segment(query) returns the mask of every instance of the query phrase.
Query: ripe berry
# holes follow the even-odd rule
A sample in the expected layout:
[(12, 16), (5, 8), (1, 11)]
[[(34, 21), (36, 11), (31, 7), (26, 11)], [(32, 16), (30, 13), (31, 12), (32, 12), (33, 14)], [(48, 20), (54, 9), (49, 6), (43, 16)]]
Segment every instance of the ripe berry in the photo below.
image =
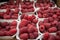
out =
[(27, 33), (23, 33), (25, 34), (21, 34), (20, 37), (22, 39), (28, 39), (29, 38)]
[(57, 30), (57, 28), (56, 27), (52, 27), (47, 30), (50, 32), (56, 32)]

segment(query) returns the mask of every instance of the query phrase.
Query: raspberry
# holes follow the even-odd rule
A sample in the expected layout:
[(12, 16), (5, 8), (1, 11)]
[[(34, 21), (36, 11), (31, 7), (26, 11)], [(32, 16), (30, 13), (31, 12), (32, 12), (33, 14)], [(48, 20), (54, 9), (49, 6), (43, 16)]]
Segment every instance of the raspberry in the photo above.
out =
[(58, 26), (58, 30), (60, 30), (60, 22), (59, 22), (55, 25)]
[(51, 17), (48, 17), (48, 20), (51, 22), (55, 20)]
[(32, 16), (28, 16), (28, 20), (31, 21), (33, 20), (33, 17)]
[(30, 33), (37, 32), (37, 28), (32, 25), (31, 24), (29, 28), (28, 26), (28, 32)]
[(15, 29), (11, 29), (9, 32), (11, 36), (15, 34), (16, 34), (17, 30)]
[(57, 15), (55, 13), (52, 17), (55, 19), (56, 17), (57, 19)]
[(21, 5), (21, 8), (26, 8), (26, 5)]
[(9, 31), (10, 30), (10, 26), (6, 26), (6, 30)]
[(9, 25), (14, 26), (18, 25), (17, 24), (17, 22), (15, 21), (11, 21), (13, 22)]
[(19, 10), (20, 9), (16, 8), (15, 9), (14, 13), (18, 14)]
[(38, 32), (35, 32), (33, 33), (35, 40), (38, 36)]
[(19, 17), (15, 15), (12, 15), (11, 18), (13, 19), (17, 19)]
[(44, 24), (43, 21), (40, 21), (38, 25), (39, 25), (39, 26)]
[(29, 15), (24, 15), (24, 17), (23, 18), (27, 20), (28, 16)]
[(47, 32), (43, 35), (43, 39), (46, 40), (49, 38), (50, 34)]
[(44, 24), (47, 29), (51, 27), (51, 24), (49, 23), (44, 23)]
[(40, 18), (42, 18), (43, 17), (41, 13), (39, 13), (38, 16)]
[(28, 24), (27, 27), (30, 27), (31, 25), (32, 24)]
[(11, 30), (12, 29), (16, 28), (16, 26), (10, 26)]
[(57, 28), (56, 27), (52, 27), (47, 30), (50, 32), (56, 32), (57, 30)]
[(55, 36), (54, 35), (50, 35), (49, 39), (47, 40), (55, 40)]
[[(6, 22), (2, 22), (1, 25), (3, 27), (5, 27), (9, 24)], [(3, 26), (3, 24), (4, 24), (4, 25)]]
[(45, 31), (45, 26), (44, 25), (40, 25), (39, 29), (42, 33), (43, 32)]
[(37, 19), (33, 19), (33, 21), (32, 22), (36, 24), (38, 21)]
[(2, 31), (0, 31), (0, 36), (4, 36), (6, 34)]
[(22, 19), (21, 24), (20, 22), (20, 27), (23, 27), (27, 25), (28, 23), (29, 22), (25, 19)]
[(29, 34), (30, 38), (30, 39), (34, 39), (34, 35), (31, 33)]
[(36, 18), (35, 15), (32, 15), (32, 19), (35, 19)]
[(52, 22), (52, 26), (54, 26), (59, 22), (55, 20)]
[(60, 40), (60, 37), (58, 36), (54, 37), (57, 39), (55, 40)]
[(21, 34), (20, 37), (22, 39), (28, 39), (29, 38), (27, 33), (23, 33), (25, 34)]
[(30, 5), (30, 3), (28, 2), (24, 3), (27, 5)]
[(25, 15), (26, 14), (22, 14), (21, 17), (21, 19), (23, 19)]
[(20, 28), (20, 34), (23, 33), (27, 33), (28, 31), (27, 32), (27, 27), (22, 27), (24, 28)]
[(47, 18), (49, 16), (47, 14), (43, 14), (43, 18)]
[(32, 23), (31, 24), (31, 25), (36, 26), (36, 24)]
[(2, 17), (5, 19), (10, 19), (11, 18), (10, 15), (6, 15), (6, 14)]
[(31, 3), (28, 7), (30, 8), (28, 9), (33, 8), (33, 5)]
[(48, 19), (44, 19), (44, 23), (48, 23), (49, 22)]
[(3, 17), (4, 14), (0, 12), (0, 17)]
[(6, 33), (6, 36), (11, 36), (10, 32), (8, 30)]

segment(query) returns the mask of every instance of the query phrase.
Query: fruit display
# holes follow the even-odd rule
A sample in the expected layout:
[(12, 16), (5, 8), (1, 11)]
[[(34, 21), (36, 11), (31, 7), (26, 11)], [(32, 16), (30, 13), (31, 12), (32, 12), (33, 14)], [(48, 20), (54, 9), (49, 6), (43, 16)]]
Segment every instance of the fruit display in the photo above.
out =
[(54, 2), (50, 2), (50, 0), (37, 0), (35, 4), (36, 7), (54, 7), (54, 5), (55, 7)]
[(8, 8), (7, 7), (6, 12), (0, 12), (0, 19), (18, 19), (18, 17), (19, 9), (17, 8), (14, 9), (16, 10), (12, 10)]
[[(19, 28), (20, 32), (20, 36), (19, 34), (20, 38), (21, 39), (25, 40), (28, 39), (36, 39), (38, 36), (38, 30), (36, 25), (38, 21), (34, 15), (29, 16), (29, 15), (24, 14), (20, 16), (22, 17), (20, 18), (22, 18), (19, 26), (20, 30)], [(23, 17), (23, 15), (24, 15), (24, 16)]]
[(33, 2), (27, 1), (23, 1), (21, 4), (21, 12), (24, 13), (30, 12), (34, 12)]
[(51, 0), (14, 0), (16, 1), (12, 0), (9, 0), (9, 1), (5, 3), (1, 3), (0, 6), (0, 39), (12, 39), (16, 37), (17, 40), (60, 40), (60, 8), (56, 6), (56, 4)]
[[(60, 21), (58, 21), (57, 19), (56, 20), (51, 17), (47, 19), (44, 19), (44, 21), (41, 21), (39, 22), (39, 30), (40, 30), (40, 32), (44, 33), (45, 32), (53, 33), (58, 31), (60, 31), (60, 28), (59, 28), (60, 27)], [(51, 18), (51, 19), (50, 19)], [(59, 20), (60, 20), (60, 19)]]
[(16, 31), (17, 22), (15, 21), (11, 21), (13, 22), (0, 22), (0, 34), (1, 38), (3, 36), (12, 36), (16, 34), (17, 30)]
[(60, 9), (58, 8), (50, 8), (44, 7), (46, 8), (39, 8), (41, 9), (37, 11), (38, 17), (40, 18), (44, 18), (53, 17), (54, 19), (59, 18), (60, 14)]

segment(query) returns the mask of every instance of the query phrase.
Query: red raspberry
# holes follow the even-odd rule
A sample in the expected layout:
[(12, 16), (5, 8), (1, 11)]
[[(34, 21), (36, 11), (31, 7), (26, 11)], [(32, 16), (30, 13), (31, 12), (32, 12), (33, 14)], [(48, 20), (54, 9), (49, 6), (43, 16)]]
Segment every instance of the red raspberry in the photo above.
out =
[(57, 19), (57, 15), (55, 13), (52, 17), (55, 19), (56, 17)]
[(36, 18), (35, 15), (32, 15), (32, 18), (35, 19)]
[(36, 24), (35, 23), (31, 23), (31, 25), (36, 26)]
[(44, 23), (48, 23), (49, 22), (48, 19), (44, 19)]
[(6, 19), (10, 19), (11, 18), (10, 15), (4, 14), (3, 18)]
[(60, 30), (60, 23), (59, 21), (56, 25), (58, 30)]
[(6, 34), (2, 31), (0, 31), (0, 36), (4, 36)]
[(28, 7), (30, 8), (28, 9), (33, 8), (33, 4), (30, 4)]
[(55, 36), (56, 40), (60, 40), (60, 37), (59, 36)]
[(48, 17), (48, 20), (51, 22), (55, 20), (51, 17)]
[(33, 24), (28, 24), (27, 27), (29, 27)]
[(11, 18), (13, 19), (17, 19), (19, 17), (15, 15), (12, 15)]
[(28, 34), (26, 33), (22, 34), (20, 36), (21, 39), (28, 39)]
[(14, 13), (18, 14), (19, 13), (19, 9), (17, 8), (16, 7)]
[(48, 39), (50, 35), (47, 31), (43, 36), (43, 38), (44, 40), (48, 40)]
[(9, 25), (14, 26), (18, 25), (17, 24), (17, 22), (15, 21), (11, 21), (13, 22)]
[(33, 17), (32, 16), (28, 16), (28, 20), (31, 21), (33, 20)]
[(55, 20), (51, 23), (52, 25), (53, 26), (54, 26), (59, 22)]
[(16, 28), (16, 26), (10, 26), (11, 30), (12, 29)]
[(11, 29), (9, 32), (11, 36), (15, 34), (16, 34), (17, 30), (15, 29)]
[(5, 30), (6, 29), (8, 32), (10, 30), (10, 26), (6, 26)]
[(30, 12), (34, 12), (34, 8), (29, 9), (32, 11)]
[(20, 18), (23, 19), (25, 15), (26, 14), (22, 14)]
[(43, 21), (40, 21), (38, 25), (39, 25), (39, 26), (44, 24)]
[(27, 5), (30, 5), (30, 3), (28, 2), (24, 3)]
[(52, 27), (47, 30), (50, 32), (56, 32), (57, 30), (57, 28), (56, 27)]
[(11, 36), (10, 32), (8, 30), (6, 33), (6, 36)]
[(4, 14), (0, 12), (0, 17), (3, 17)]
[(47, 29), (51, 27), (51, 24), (49, 23), (44, 23), (44, 24)]
[(25, 14), (23, 18), (27, 20), (28, 16), (28, 15)]
[(29, 22), (25, 19), (22, 19), (21, 24), (20, 22), (20, 27), (23, 27), (27, 25), (28, 23)]
[(38, 32), (35, 32), (33, 33), (35, 40), (38, 36)]
[(29, 28), (28, 26), (28, 32), (30, 33), (37, 32), (37, 28), (32, 25), (31, 24)]
[(21, 8), (26, 8), (26, 7), (25, 3), (24, 5), (21, 5)]
[[(4, 27), (8, 26), (8, 23), (7, 22), (3, 22), (2, 21), (1, 26)], [(4, 24), (4, 25), (3, 26), (3, 24)]]
[(33, 19), (33, 21), (32, 22), (36, 24), (38, 21), (37, 19)]
[(43, 14), (43, 18), (47, 18), (49, 16), (47, 14)]
[(41, 13), (39, 13), (38, 16), (40, 18), (42, 18), (43, 17)]
[(40, 25), (39, 29), (42, 33), (43, 32), (45, 31), (45, 26), (44, 25)]
[(24, 28), (20, 28), (20, 34), (23, 33), (27, 33), (28, 31), (27, 32), (27, 27), (22, 27)]
[(55, 40), (55, 36), (54, 35), (50, 35), (49, 39), (47, 40)]
[(34, 39), (34, 36), (36, 36), (32, 34), (34, 33), (29, 33), (30, 39)]

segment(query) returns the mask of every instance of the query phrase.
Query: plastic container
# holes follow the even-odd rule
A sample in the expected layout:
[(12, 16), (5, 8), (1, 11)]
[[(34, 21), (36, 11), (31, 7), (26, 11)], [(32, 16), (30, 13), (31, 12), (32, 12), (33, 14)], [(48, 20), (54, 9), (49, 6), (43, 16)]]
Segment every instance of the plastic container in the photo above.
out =
[[(12, 39), (17, 35), (15, 34), (12, 36), (0, 36), (0, 39)], [(17, 20), (0, 20), (0, 22), (6, 22), (10, 23), (14, 21), (16, 21), (18, 24)], [(18, 26), (16, 24), (16, 30)], [(16, 31), (16, 33), (17, 33), (17, 32)]]
[[(19, 28), (20, 30), (19, 25), (21, 21), (20, 17), (22, 16), (20, 14), (19, 18), (20, 20), (18, 22), (18, 29), (17, 27), (18, 32), (16, 36), (17, 40), (21, 40), (19, 37), (19, 32), (20, 34)], [(41, 35), (38, 30), (38, 36), (36, 39), (27, 39), (30, 40), (38, 40), (39, 39), (39, 35)], [(38, 29), (38, 24), (37, 22), (36, 27)], [(30, 16), (34, 14), (26, 14)], [(35, 14), (36, 18), (37, 20), (37, 16)]]

